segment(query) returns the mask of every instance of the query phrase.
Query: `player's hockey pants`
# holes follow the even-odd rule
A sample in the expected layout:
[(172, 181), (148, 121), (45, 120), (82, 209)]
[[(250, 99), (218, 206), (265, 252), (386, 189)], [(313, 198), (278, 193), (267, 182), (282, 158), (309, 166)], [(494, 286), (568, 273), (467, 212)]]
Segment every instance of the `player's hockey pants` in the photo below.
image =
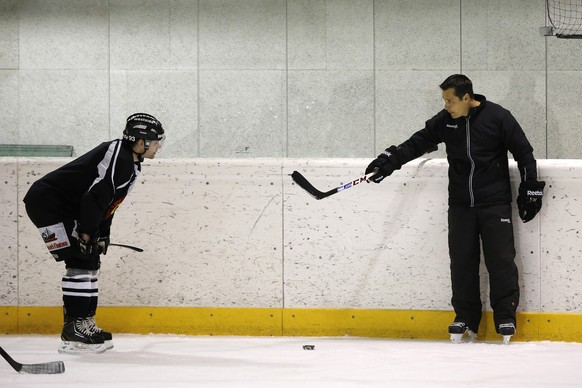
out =
[(448, 214), (449, 232), (448, 237), (451, 268), (452, 292), (452, 304), (456, 314), (456, 320), (464, 321), (472, 331), (477, 332), (481, 318), (482, 306), (480, 295), (480, 278), (479, 274), (480, 256), (480, 245), (482, 244), (484, 260), (489, 275), (490, 301), (494, 314), (494, 319), (496, 331), (500, 323), (515, 322), (515, 314), (519, 299), (518, 271), (514, 261), (516, 253), (514, 241), (511, 204), (482, 207), (450, 207)]
[(79, 318), (84, 318), (95, 315), (98, 302), (98, 277), (100, 265), (100, 256), (90, 260), (81, 259), (82, 256), (77, 241), (77, 234), (75, 229), (77, 224), (75, 220), (63, 218), (41, 204), (26, 202), (26, 211), (32, 221), (37, 227), (46, 244), (47, 248), (57, 261), (65, 261), (67, 272), (62, 279), (63, 300), (66, 319)]

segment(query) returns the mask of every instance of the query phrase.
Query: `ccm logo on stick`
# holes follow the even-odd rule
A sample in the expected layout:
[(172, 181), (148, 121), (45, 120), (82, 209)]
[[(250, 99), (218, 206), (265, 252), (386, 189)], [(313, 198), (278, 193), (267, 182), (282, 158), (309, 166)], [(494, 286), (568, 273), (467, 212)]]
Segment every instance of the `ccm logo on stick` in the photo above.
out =
[(341, 191), (349, 188), (367, 180), (367, 178), (365, 177), (360, 177), (362, 178), (357, 178), (357, 179), (344, 185), (337, 188), (337, 191)]

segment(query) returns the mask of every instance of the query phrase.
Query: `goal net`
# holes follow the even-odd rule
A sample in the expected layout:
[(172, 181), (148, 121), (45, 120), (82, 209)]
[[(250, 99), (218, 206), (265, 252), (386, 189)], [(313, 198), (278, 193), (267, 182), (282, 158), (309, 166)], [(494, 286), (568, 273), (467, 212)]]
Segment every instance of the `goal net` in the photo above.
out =
[(554, 35), (559, 38), (575, 38), (582, 39), (582, 0), (546, 0), (548, 18)]

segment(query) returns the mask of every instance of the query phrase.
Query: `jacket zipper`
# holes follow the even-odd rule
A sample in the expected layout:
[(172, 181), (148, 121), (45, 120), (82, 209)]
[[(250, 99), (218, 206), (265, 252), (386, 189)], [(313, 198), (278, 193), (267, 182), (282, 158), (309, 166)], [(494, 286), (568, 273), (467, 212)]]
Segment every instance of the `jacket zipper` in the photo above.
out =
[(470, 207), (474, 207), (475, 203), (474, 199), (473, 186), (473, 178), (475, 167), (475, 163), (471, 155), (470, 144), (471, 144), (470, 137), (470, 115), (466, 119), (466, 128), (467, 150), (467, 155), (469, 160), (471, 164), (471, 168), (468, 183), (469, 187), (470, 203)]

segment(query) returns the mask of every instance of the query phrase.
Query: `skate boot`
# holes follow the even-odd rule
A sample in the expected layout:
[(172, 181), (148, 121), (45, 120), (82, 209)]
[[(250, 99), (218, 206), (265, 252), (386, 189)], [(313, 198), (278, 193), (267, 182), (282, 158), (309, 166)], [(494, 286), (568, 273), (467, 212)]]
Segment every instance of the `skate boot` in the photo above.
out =
[(509, 344), (510, 340), (510, 338), (514, 335), (516, 331), (515, 324), (510, 322), (511, 323), (503, 323), (499, 325), (498, 329), (498, 333), (503, 336), (503, 344)]
[(106, 349), (104, 342), (103, 336), (95, 333), (91, 330), (85, 319), (81, 318), (76, 318), (65, 323), (62, 332), (61, 337), (62, 341), (58, 349), (58, 353), (72, 354), (101, 353), (105, 351)]
[(464, 334), (466, 333), (468, 342), (472, 342), (476, 341), (477, 337), (476, 333), (469, 329), (466, 323), (461, 321), (455, 321), (448, 327), (448, 331), (450, 335), (451, 342), (456, 343), (462, 343)]
[(109, 332), (105, 331), (99, 327), (97, 325), (94, 317), (93, 316), (85, 318), (87, 325), (93, 333), (100, 335), (103, 337), (105, 346), (106, 346), (106, 350), (111, 350), (114, 346), (112, 342), (112, 334)]

